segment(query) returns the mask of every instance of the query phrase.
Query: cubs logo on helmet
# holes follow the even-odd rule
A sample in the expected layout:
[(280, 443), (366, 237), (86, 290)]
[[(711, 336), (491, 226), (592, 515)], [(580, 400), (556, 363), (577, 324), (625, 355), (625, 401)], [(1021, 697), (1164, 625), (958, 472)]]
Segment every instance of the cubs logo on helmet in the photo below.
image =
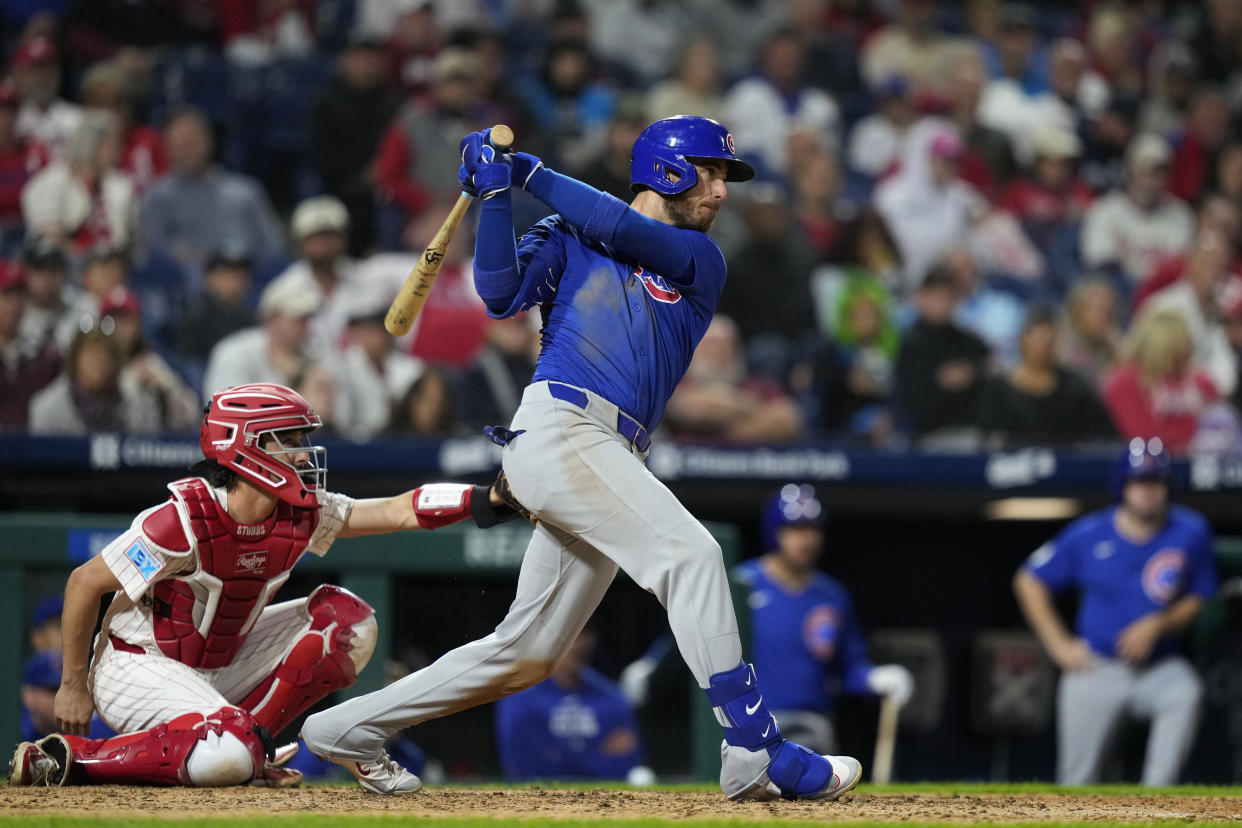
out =
[(1142, 587), (1148, 598), (1158, 604), (1164, 605), (1178, 597), (1182, 591), (1186, 562), (1186, 553), (1180, 549), (1168, 548), (1160, 551), (1151, 557), (1144, 566), (1141, 579)]
[(651, 297), (658, 301), (670, 304), (678, 302), (681, 298), (679, 290), (671, 286), (660, 276), (646, 271), (640, 264), (634, 271), (634, 275), (642, 281), (645, 288)]
[(636, 192), (646, 187), (668, 197), (693, 188), (699, 179), (694, 160), (715, 159), (723, 161), (726, 167), (725, 181), (734, 182), (748, 181), (756, 175), (752, 166), (736, 156), (733, 138), (726, 128), (714, 120), (696, 116), (680, 115), (654, 122), (639, 135), (631, 149), (631, 191)]

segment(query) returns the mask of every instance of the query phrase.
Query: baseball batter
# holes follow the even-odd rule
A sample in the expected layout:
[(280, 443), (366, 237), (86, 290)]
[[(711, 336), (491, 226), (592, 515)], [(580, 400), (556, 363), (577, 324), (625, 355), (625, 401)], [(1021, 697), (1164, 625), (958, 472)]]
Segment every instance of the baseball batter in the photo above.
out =
[[(727, 195), (727, 182), (749, 180), (754, 170), (734, 155), (732, 138), (722, 125), (706, 118), (681, 116), (655, 122), (640, 135), (632, 150), (631, 186), (636, 195), (630, 205), (547, 168), (529, 153), (494, 154), (483, 132), (463, 138), (460, 178), (466, 191), (483, 199), (475, 253), (475, 283), (492, 317), (505, 317), (538, 306), (543, 317), (543, 347), (535, 374), (509, 429), (496, 429), (512, 497), (538, 519), (509, 613), (492, 634), (448, 653), (428, 667), (370, 695), (359, 697), (308, 718), (301, 733), (312, 751), (341, 762), (373, 762), (397, 730), (522, 690), (546, 678), (581, 630), (620, 568), (661, 602), (682, 655), (723, 725), (721, 785), (728, 798), (836, 798), (856, 785), (862, 768), (852, 757), (824, 757), (784, 739), (761, 694), (758, 678), (743, 656), (720, 549), (711, 535), (645, 467), (650, 436), (714, 313), (726, 277), (723, 255), (706, 233)], [(514, 242), (509, 187), (521, 186), (556, 212)]]
[[(1058, 781), (1063, 784), (1098, 783), (1111, 744), (1126, 714), (1152, 720), (1142, 776), (1143, 785), (1174, 785), (1194, 742), (1203, 684), (1182, 653), (1181, 637), (1217, 586), (1210, 528), (1202, 516), (1184, 506), (1168, 506), (1169, 457), (1158, 440), (1135, 439), (1119, 461), (1117, 488), (1121, 503), (1078, 519), (1030, 556), (1014, 580), (1019, 605), (1047, 651), (1063, 672), (1058, 690)], [(1082, 591), (1075, 636), (1060, 621), (1051, 599), (1051, 593), (1073, 586)]]
[[(272, 738), (315, 701), (352, 683), (371, 655), (378, 634), (372, 608), (339, 586), (321, 585), (306, 598), (268, 605), (304, 552), (323, 556), (336, 538), (442, 526), (472, 516), (484, 527), (498, 520), (489, 488), (435, 483), (389, 498), (356, 500), (324, 490), (326, 452), (306, 439), (322, 422), (303, 397), (283, 386), (253, 383), (215, 393), (199, 431), (205, 459), (192, 468), (196, 475), (172, 483), (170, 500), (139, 513), (132, 525), (98, 555), (72, 573), (66, 586), (62, 624), (64, 644), (63, 679), (53, 707), (60, 733), (19, 745), (10, 764), (11, 785), (134, 784), (228, 785), (249, 782), (281, 787), (298, 784), (301, 773), (277, 766), (293, 756), (286, 748), (277, 759)], [(94, 710), (121, 736), (85, 739)], [(88, 673), (88, 649), (103, 595), (115, 593), (96, 640)], [(391, 761), (379, 752), (367, 763), (351, 766), (356, 774), (383, 773)]]

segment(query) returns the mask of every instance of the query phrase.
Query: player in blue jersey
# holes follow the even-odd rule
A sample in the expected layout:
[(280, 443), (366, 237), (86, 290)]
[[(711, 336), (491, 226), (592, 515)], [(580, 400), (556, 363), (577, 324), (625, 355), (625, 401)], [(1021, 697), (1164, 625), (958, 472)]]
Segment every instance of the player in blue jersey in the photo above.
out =
[[(1030, 556), (1015, 577), (1014, 588), (1023, 613), (1051, 657), (1063, 671), (1058, 691), (1058, 781), (1063, 784), (1097, 783), (1112, 742), (1127, 714), (1151, 720), (1142, 779), (1144, 785), (1175, 784), (1196, 736), (1202, 689), (1201, 680), (1183, 654), (1182, 636), (1217, 586), (1210, 527), (1202, 516), (1186, 507), (1169, 504), (1170, 458), (1158, 439), (1135, 438), (1119, 461), (1116, 482), (1120, 503), (1076, 520)], [(1081, 593), (1074, 633), (1063, 624), (1053, 605), (1052, 594), (1072, 586)]]
[(495, 705), (497, 748), (505, 777), (510, 780), (553, 779), (608, 779), (653, 782), (651, 771), (642, 765), (643, 747), (635, 714), (616, 684), (589, 667), (596, 635), (589, 627), (582, 632), (548, 679), (530, 688), (498, 700)]
[(764, 677), (765, 698), (787, 736), (820, 752), (837, 750), (832, 714), (835, 703), (829, 684), (838, 682), (845, 693), (887, 695), (903, 706), (914, 691), (913, 675), (901, 664), (875, 666), (867, 656), (866, 645), (846, 587), (817, 568), (824, 541), (825, 511), (812, 486), (791, 484), (784, 485), (766, 504), (760, 527), (764, 555), (736, 566), (734, 576), (750, 588), (751, 639), (755, 670)]
[[(495, 429), (513, 499), (538, 519), (509, 613), (492, 634), (448, 653), (427, 668), (368, 696), (359, 697), (308, 719), (302, 733), (316, 754), (352, 761), (374, 760), (385, 739), (402, 728), (513, 693), (546, 679), (583, 627), (620, 568), (664, 605), (679, 650), (723, 726), (721, 785), (728, 798), (836, 798), (857, 784), (862, 767), (851, 757), (825, 757), (784, 739), (760, 692), (760, 678), (744, 660), (719, 544), (645, 466), (650, 437), (716, 308), (725, 278), (725, 259), (707, 232), (727, 195), (727, 182), (749, 180), (754, 170), (734, 154), (732, 137), (722, 125), (705, 118), (682, 116), (656, 122), (641, 133), (632, 150), (631, 185), (635, 195), (630, 205), (545, 167), (534, 155), (493, 152), (484, 133), (472, 133), (462, 141), (462, 188), (483, 200), (474, 261), (476, 286), (492, 317), (505, 317), (537, 306), (543, 319), (541, 356), (510, 429)], [(509, 190), (520, 186), (556, 212), (515, 240)]]

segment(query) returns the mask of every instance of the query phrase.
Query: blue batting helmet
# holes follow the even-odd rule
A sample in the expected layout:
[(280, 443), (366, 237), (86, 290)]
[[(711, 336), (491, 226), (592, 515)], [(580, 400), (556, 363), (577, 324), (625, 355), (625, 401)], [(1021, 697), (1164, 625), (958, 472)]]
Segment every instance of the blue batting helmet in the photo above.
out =
[(778, 530), (784, 527), (797, 526), (821, 526), (826, 518), (826, 511), (812, 486), (789, 483), (783, 486), (767, 503), (761, 519), (760, 529), (764, 552), (778, 548)]
[(727, 163), (726, 181), (747, 181), (754, 177), (754, 169), (736, 156), (732, 136), (723, 125), (711, 119), (697, 116), (680, 115), (657, 121), (646, 128), (635, 141), (631, 154), (631, 192), (638, 192), (641, 187), (648, 187), (663, 195), (676, 195), (696, 185), (698, 175), (692, 159), (700, 158), (721, 159)]
[(1136, 436), (1130, 442), (1127, 448), (1118, 458), (1112, 481), (1113, 494), (1117, 499), (1121, 499), (1126, 483), (1135, 480), (1155, 480), (1170, 483), (1172, 475), (1171, 459), (1160, 438), (1145, 439)]

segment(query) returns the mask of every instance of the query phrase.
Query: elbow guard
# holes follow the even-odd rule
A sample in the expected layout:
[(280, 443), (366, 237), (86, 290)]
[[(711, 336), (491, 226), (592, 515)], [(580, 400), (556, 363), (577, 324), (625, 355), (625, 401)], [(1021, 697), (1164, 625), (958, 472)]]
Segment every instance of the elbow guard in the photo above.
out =
[(412, 505), (420, 527), (424, 529), (435, 529), (472, 518), (477, 526), (485, 529), (517, 517), (517, 512), (506, 506), (493, 506), (490, 501), (490, 485), (471, 486), (467, 484), (439, 483), (425, 485), (415, 490), (412, 496)]
[(434, 529), (453, 524), (472, 516), (471, 501), (471, 486), (467, 484), (438, 483), (421, 486), (413, 491), (411, 503), (420, 527), (426, 529)]

